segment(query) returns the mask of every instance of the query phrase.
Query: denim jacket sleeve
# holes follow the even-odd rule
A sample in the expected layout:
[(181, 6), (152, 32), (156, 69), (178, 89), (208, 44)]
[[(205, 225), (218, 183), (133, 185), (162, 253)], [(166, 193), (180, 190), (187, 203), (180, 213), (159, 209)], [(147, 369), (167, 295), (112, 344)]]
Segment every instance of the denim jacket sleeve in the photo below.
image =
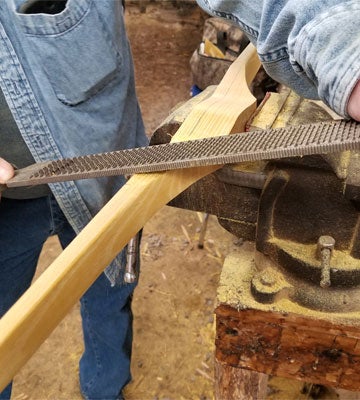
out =
[(345, 1), (337, 0), (259, 0), (255, 1), (245, 0), (198, 0), (199, 5), (212, 15), (230, 19), (240, 26), (257, 47), (259, 56), (268, 74), (278, 81), (287, 85), (304, 97), (322, 100), (340, 115), (347, 117), (346, 109), (349, 97), (360, 76), (360, 3), (356, 0)]

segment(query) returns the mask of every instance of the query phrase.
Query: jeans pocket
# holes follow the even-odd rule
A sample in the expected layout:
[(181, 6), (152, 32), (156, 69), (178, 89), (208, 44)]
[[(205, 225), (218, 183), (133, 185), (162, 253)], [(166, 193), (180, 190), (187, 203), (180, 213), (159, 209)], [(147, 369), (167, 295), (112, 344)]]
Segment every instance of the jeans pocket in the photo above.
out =
[(106, 87), (116, 77), (122, 62), (119, 50), (114, 39), (100, 17), (97, 6), (93, 0), (67, 0), (65, 8), (58, 13), (53, 14), (37, 13), (30, 14), (22, 12), (20, 7), (16, 15), (18, 21), (26, 36), (27, 45), (32, 49), (39, 65), (44, 71), (58, 99), (65, 104), (73, 106), (84, 102)]

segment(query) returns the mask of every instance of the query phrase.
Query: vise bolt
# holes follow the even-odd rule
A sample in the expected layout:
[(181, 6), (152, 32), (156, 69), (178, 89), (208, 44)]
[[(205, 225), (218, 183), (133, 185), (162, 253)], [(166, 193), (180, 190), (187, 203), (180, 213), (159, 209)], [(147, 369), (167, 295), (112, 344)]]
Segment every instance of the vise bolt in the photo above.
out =
[(334, 248), (335, 244), (335, 239), (331, 236), (325, 235), (319, 237), (317, 245), (318, 257), (321, 262), (321, 275), (320, 286), (324, 288), (331, 286), (330, 273), (330, 263), (332, 252)]

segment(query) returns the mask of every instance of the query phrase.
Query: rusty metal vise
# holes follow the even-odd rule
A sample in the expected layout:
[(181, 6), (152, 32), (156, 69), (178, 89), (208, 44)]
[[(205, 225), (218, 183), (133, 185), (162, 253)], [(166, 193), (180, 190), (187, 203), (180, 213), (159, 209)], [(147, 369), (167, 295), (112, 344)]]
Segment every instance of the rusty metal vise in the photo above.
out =
[[(257, 271), (251, 282), (251, 293), (257, 301), (264, 303), (274, 302), (278, 296), (285, 296), (304, 307), (329, 312), (360, 311), (360, 158), (358, 153), (343, 152), (339, 154), (298, 157), (246, 165), (228, 166), (196, 183), (172, 201), (169, 205), (216, 215), (220, 224), (236, 236), (256, 243), (255, 259)], [(321, 104), (302, 99), (289, 90), (285, 90), (280, 93), (267, 94), (249, 125), (249, 129), (270, 128), (328, 120), (336, 117)], [(167, 142), (190, 110), (196, 97), (172, 113), (155, 132), (152, 138), (154, 144)]]

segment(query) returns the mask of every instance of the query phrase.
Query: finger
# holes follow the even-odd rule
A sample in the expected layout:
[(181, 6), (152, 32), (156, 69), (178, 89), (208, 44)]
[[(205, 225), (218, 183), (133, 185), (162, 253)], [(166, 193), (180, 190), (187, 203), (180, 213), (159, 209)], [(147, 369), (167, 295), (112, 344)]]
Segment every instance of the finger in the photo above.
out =
[(360, 81), (358, 81), (358, 82), (354, 88), (348, 102), (347, 111), (350, 117), (357, 121), (360, 121)]
[(12, 165), (5, 160), (1, 158), (0, 159), (0, 184), (3, 184), (11, 178), (13, 177), (14, 173), (14, 169)]

